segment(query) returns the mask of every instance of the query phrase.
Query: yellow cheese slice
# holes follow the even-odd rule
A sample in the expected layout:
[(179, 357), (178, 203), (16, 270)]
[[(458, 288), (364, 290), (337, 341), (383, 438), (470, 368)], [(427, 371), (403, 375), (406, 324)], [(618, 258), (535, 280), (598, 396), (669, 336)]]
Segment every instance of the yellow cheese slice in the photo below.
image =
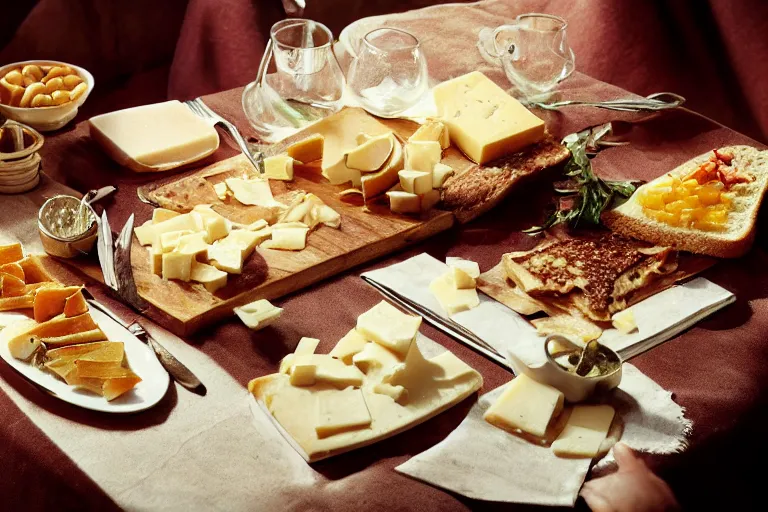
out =
[(283, 309), (275, 306), (265, 299), (261, 299), (242, 306), (234, 308), (234, 312), (246, 326), (253, 330), (259, 330), (272, 324), (282, 315)]
[(551, 446), (554, 453), (561, 457), (578, 457), (593, 458), (598, 454), (601, 445), (608, 433), (615, 414), (614, 408), (609, 405), (577, 405), (574, 406), (563, 430)]
[(321, 134), (314, 134), (304, 139), (289, 146), (286, 150), (286, 152), (289, 156), (298, 161), (306, 164), (323, 158), (324, 142), (324, 136)]
[(193, 260), (191, 268), (190, 279), (193, 281), (203, 284), (207, 291), (214, 293), (219, 289), (225, 286), (227, 282), (227, 273), (213, 266), (198, 262)]
[(450, 316), (473, 308), (479, 305), (479, 298), (476, 289), (457, 289), (451, 273), (449, 272), (433, 280), (430, 285), (430, 290), (438, 301), (443, 310)]
[(248, 258), (252, 253), (257, 245), (268, 239), (271, 235), (271, 229), (264, 229), (260, 231), (240, 230), (232, 231), (224, 238), (219, 241), (218, 244), (223, 245), (231, 245), (239, 248), (243, 253), (243, 258)]
[(402, 356), (406, 354), (418, 331), (422, 321), (422, 317), (407, 315), (384, 300), (380, 303), (358, 317), (356, 329), (366, 338), (376, 342)]
[(522, 373), (510, 382), (496, 401), (488, 409), (483, 416), (486, 421), (502, 429), (513, 432), (519, 430), (539, 437), (543, 437), (551, 420), (562, 411), (564, 400), (564, 394), (553, 387), (538, 382)]
[(353, 363), (353, 356), (363, 350), (368, 342), (365, 337), (360, 334), (356, 329), (351, 329), (345, 336), (341, 338), (330, 352), (329, 355), (340, 360), (349, 365)]
[(545, 134), (545, 123), (533, 114), (482, 73), (476, 71), (443, 83), (434, 88), (433, 93), (439, 116), (448, 128), (451, 141), (455, 144), (470, 158), (478, 164), (482, 164), (515, 152), (542, 139)]
[(411, 170), (426, 172), (431, 174), (436, 164), (440, 162), (442, 154), (442, 150), (439, 142), (431, 141), (410, 141), (406, 144), (405, 151), (405, 168)]
[(389, 350), (378, 343), (372, 342), (368, 342), (361, 351), (357, 353), (351, 358), (354, 365), (367, 375), (371, 375), (374, 371), (385, 371), (402, 362), (401, 358)]
[(320, 440), (337, 434), (370, 426), (372, 420), (361, 389), (347, 389), (342, 391), (328, 391), (317, 394), (317, 417), (315, 423), (315, 432)]
[(292, 227), (281, 227), (274, 225), (271, 230), (271, 239), (263, 242), (260, 246), (267, 249), (290, 250), (303, 250), (306, 246), (306, 240), (309, 229), (306, 227), (290, 226)]
[(176, 217), (180, 215), (178, 212), (171, 210), (163, 208), (156, 208), (153, 210), (152, 221), (153, 224), (157, 224), (171, 218)]
[(240, 178), (229, 178), (224, 181), (233, 194), (236, 200), (246, 205), (257, 205), (265, 207), (285, 206), (274, 200), (268, 180), (264, 179), (251, 179), (247, 180)]
[(228, 188), (225, 182), (216, 183), (213, 187), (215, 192), (217, 196), (221, 201), (226, 201), (228, 194)]

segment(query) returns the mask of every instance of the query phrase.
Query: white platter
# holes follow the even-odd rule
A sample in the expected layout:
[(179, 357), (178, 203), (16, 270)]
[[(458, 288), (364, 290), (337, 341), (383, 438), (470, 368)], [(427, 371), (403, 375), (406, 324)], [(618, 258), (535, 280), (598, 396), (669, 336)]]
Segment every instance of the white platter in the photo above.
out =
[[(157, 404), (165, 395), (170, 379), (168, 374), (158, 361), (152, 349), (133, 335), (126, 329), (99, 311), (91, 308), (89, 313), (110, 341), (120, 341), (124, 343), (125, 356), (131, 368), (142, 380), (130, 391), (110, 402), (98, 395), (70, 386), (51, 373), (39, 369), (23, 361), (14, 358), (10, 353), (5, 335), (6, 329), (0, 330), (0, 356), (15, 370), (59, 399), (77, 406), (92, 410), (111, 413), (131, 413), (146, 410)], [(27, 316), (20, 313), (4, 312), (0, 314), (0, 325), (8, 326), (15, 320), (29, 320)]]

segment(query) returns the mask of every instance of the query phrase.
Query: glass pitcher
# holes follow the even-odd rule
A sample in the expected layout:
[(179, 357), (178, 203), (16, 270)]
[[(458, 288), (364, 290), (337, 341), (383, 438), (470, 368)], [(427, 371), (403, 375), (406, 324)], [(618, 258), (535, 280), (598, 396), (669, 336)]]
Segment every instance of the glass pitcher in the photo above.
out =
[(344, 77), (333, 52), (333, 38), (329, 29), (321, 23), (305, 19), (287, 19), (274, 24), (255, 81), (245, 87), (242, 97), (242, 105), (247, 118), (264, 142), (279, 141), (308, 125), (341, 109), (344, 86)]
[(561, 81), (568, 77), (575, 70), (575, 56), (568, 44), (566, 35), (567, 23), (563, 18), (547, 14), (529, 13), (518, 16), (512, 24), (500, 26), (493, 31), (492, 42), (495, 55), (500, 61), (509, 80), (519, 88), (524, 95), (540, 94), (551, 90)]

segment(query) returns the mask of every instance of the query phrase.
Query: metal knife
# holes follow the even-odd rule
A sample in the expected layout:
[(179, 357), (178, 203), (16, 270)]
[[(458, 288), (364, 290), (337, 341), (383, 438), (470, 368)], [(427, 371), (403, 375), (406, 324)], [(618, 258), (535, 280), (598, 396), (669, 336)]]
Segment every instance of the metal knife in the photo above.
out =
[[(132, 213), (119, 235), (114, 247), (111, 242), (112, 238), (111, 228), (106, 213), (103, 213), (99, 229), (99, 251), (100, 263), (105, 279), (105, 283), (113, 291), (117, 298), (141, 314), (148, 308), (147, 302), (138, 295), (131, 264), (131, 249), (134, 219)], [(152, 348), (162, 365), (179, 384), (190, 390), (205, 394), (205, 387), (192, 371), (188, 368), (152, 337), (136, 319), (130, 323), (125, 322), (105, 306), (91, 297), (89, 303), (106, 314), (133, 333), (136, 337), (147, 343)]]

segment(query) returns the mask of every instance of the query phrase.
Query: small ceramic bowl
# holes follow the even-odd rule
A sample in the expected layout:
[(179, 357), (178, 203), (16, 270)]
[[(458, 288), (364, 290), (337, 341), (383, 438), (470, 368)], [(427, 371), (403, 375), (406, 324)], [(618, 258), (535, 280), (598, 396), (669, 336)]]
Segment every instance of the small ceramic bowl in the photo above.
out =
[(87, 85), (85, 92), (78, 99), (57, 106), (39, 107), (14, 107), (0, 103), (0, 112), (6, 117), (32, 127), (39, 131), (44, 132), (58, 130), (67, 124), (77, 115), (78, 109), (86, 100), (93, 89), (95, 83), (92, 74), (83, 68), (70, 64), (58, 61), (42, 60), (32, 60), (10, 64), (0, 67), (0, 78), (4, 76), (15, 68), (22, 68), (26, 65), (30, 64), (54, 66), (68, 66), (77, 72)]

